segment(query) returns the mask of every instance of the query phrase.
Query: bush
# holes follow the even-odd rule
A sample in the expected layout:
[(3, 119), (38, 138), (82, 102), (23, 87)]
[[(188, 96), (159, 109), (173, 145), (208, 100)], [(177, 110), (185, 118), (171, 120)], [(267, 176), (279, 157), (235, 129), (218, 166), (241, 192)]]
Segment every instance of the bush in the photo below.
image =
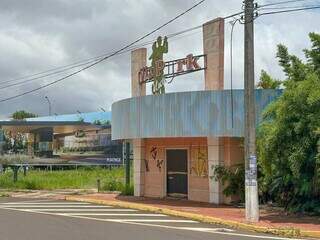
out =
[(122, 188), (121, 193), (121, 195), (129, 196), (133, 196), (134, 194), (134, 189), (133, 185), (126, 186), (126, 185)]
[(107, 182), (102, 186), (102, 190), (105, 191), (122, 191), (124, 187), (124, 184), (121, 182), (117, 180), (112, 179), (114, 180), (111, 180)]
[(214, 170), (214, 174), (213, 178), (217, 181), (218, 179), (224, 186), (223, 194), (227, 196), (231, 196), (235, 195), (240, 197), (240, 202), (244, 202), (245, 200), (245, 169), (244, 164), (238, 164), (240, 165), (236, 165), (229, 167), (220, 166), (216, 166), (212, 169)]

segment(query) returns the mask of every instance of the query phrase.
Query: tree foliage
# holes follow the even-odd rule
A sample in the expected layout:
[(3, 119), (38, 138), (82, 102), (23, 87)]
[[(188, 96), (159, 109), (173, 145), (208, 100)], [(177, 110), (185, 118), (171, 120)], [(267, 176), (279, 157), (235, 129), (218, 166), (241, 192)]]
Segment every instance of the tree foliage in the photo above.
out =
[(13, 118), (11, 119), (18, 120), (23, 120), (27, 118), (32, 118), (37, 117), (37, 115), (33, 113), (22, 110), (18, 111), (17, 111), (13, 113), (11, 117)]
[(268, 107), (264, 113), (264, 120), (258, 129), (257, 142), (257, 146), (260, 171), (260, 186), (266, 200), (272, 200), (282, 206), (292, 211), (315, 212), (320, 213), (320, 140), (319, 142), (320, 133), (320, 34), (312, 33), (309, 35), (312, 45), (311, 49), (304, 50), (306, 62), (303, 61), (296, 56), (289, 54), (287, 47), (283, 45), (278, 45), (277, 59), (287, 78), (282, 82), (285, 88), (282, 96)]
[(257, 87), (261, 89), (279, 89), (281, 85), (281, 81), (273, 79), (265, 70), (263, 70), (261, 71), (260, 80), (257, 86)]

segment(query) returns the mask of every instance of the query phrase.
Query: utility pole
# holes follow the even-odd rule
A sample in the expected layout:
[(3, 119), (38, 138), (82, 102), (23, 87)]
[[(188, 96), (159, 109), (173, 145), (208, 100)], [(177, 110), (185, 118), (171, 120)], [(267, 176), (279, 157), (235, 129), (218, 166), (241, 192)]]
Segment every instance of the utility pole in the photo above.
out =
[(49, 116), (51, 116), (51, 103), (48, 97), (49, 96), (45, 96), (46, 101), (47, 100), (49, 108)]
[(244, 22), (245, 26), (244, 35), (244, 49), (245, 53), (244, 66), (244, 84), (245, 88), (244, 93), (245, 115), (245, 179), (245, 198), (246, 220), (250, 222), (259, 222), (259, 208), (258, 193), (257, 172), (256, 141), (255, 96), (254, 60), (254, 0), (244, 0), (245, 10)]

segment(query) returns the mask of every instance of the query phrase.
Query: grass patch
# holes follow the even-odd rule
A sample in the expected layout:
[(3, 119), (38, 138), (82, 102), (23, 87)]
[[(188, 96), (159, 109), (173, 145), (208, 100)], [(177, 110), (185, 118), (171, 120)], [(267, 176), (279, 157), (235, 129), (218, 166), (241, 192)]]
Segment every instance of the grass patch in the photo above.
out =
[(18, 175), (18, 180), (15, 184), (13, 181), (13, 172), (8, 170), (5, 174), (0, 174), (0, 189), (19, 190), (25, 189), (32, 190), (44, 190), (67, 189), (88, 189), (97, 188), (97, 179), (100, 179), (103, 192), (104, 191), (120, 191), (126, 193), (130, 193), (128, 186), (126, 189), (124, 182), (125, 176), (125, 172), (124, 168), (103, 169), (104, 168), (84, 168), (86, 169), (55, 171), (43, 171), (31, 170), (27, 172), (27, 176), (23, 176), (21, 170)]

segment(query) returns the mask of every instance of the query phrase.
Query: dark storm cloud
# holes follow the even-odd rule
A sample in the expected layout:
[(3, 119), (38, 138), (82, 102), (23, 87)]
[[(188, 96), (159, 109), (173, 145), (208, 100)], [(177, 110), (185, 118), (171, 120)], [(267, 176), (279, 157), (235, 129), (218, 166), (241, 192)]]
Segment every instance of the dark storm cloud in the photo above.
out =
[[(52, 68), (106, 53), (119, 48), (148, 32), (197, 2), (193, 0), (56, 0), (1, 0), (0, 7), (0, 88), (3, 81), (39, 72)], [(130, 54), (128, 53), (110, 59), (87, 71), (50, 87), (29, 95), (0, 104), (0, 116), (6, 117), (16, 110), (23, 109), (42, 115), (48, 114), (48, 107), (43, 96), (48, 96), (51, 100), (54, 112), (58, 114), (90, 111), (96, 111), (101, 107), (108, 109), (114, 101), (130, 96)], [(281, 77), (281, 70), (275, 66), (275, 47), (277, 43), (282, 42), (288, 45), (293, 53), (298, 53), (303, 48), (308, 46), (308, 40), (306, 34), (311, 31), (319, 31), (318, 21), (319, 13), (303, 13), (297, 16), (291, 15), (257, 19), (256, 28), (256, 67), (257, 77), (260, 70), (264, 68), (276, 76)], [(164, 35), (202, 24), (214, 18), (236, 12), (242, 8), (239, 0), (218, 1), (207, 0), (205, 3), (153, 36), (145, 40), (153, 39), (159, 34)], [(185, 37), (179, 37), (169, 40), (170, 48), (167, 58), (170, 59), (184, 56), (188, 53), (202, 53), (202, 38), (201, 30), (190, 33)], [(235, 31), (235, 60), (234, 64), (235, 86), (239, 88), (243, 86), (243, 37), (242, 26), (238, 25)], [(203, 73), (178, 78), (168, 87), (168, 91), (184, 90), (196, 90), (203, 89)], [(0, 99), (14, 95), (37, 87), (56, 79), (60, 76), (57, 76), (0, 91)], [(226, 22), (225, 64), (225, 77), (226, 87), (229, 87), (229, 46), (230, 26)], [(309, 25), (301, 25), (307, 18)]]

